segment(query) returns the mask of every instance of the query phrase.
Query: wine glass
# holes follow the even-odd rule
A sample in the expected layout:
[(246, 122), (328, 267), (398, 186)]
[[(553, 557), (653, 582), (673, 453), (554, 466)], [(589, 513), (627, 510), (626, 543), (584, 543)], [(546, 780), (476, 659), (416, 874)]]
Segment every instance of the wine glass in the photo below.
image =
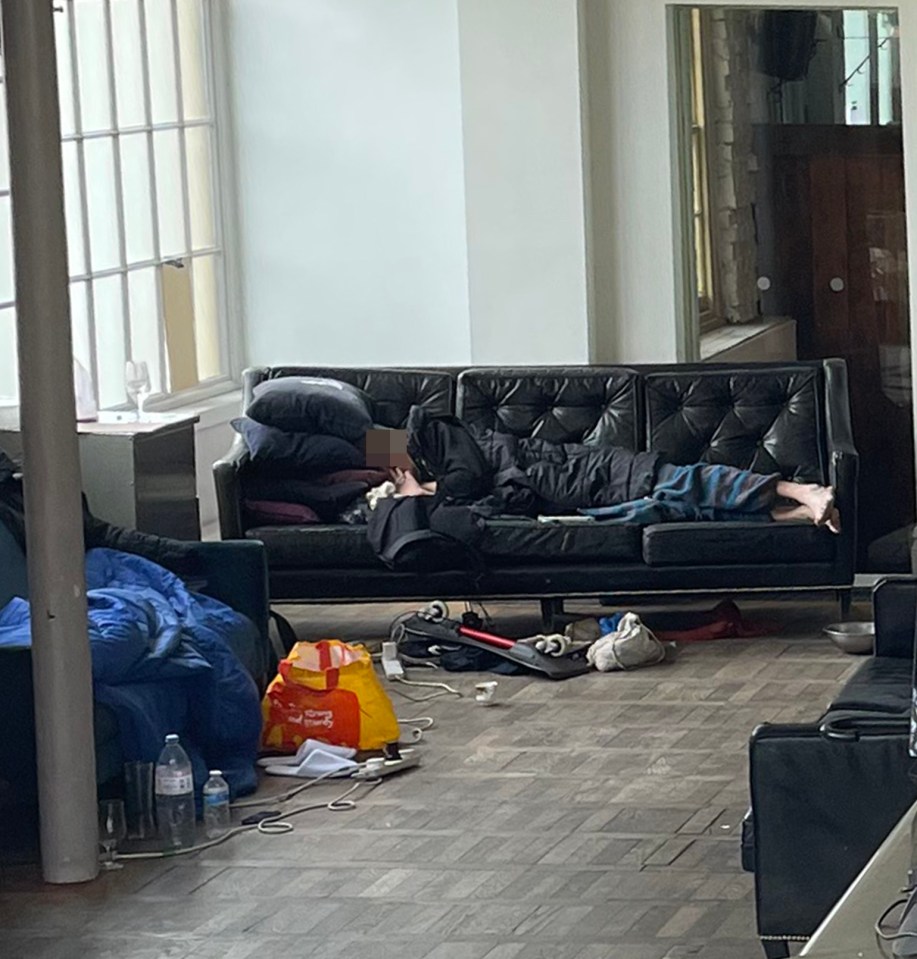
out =
[(117, 845), (126, 838), (127, 830), (124, 801), (119, 799), (100, 801), (99, 808), (99, 841), (107, 857), (103, 862), (103, 868), (107, 870), (122, 869), (124, 865), (115, 861), (115, 853)]
[(143, 415), (143, 405), (151, 390), (151, 384), (148, 364), (144, 361), (129, 360), (125, 365), (125, 383), (128, 396), (137, 409), (139, 420)]

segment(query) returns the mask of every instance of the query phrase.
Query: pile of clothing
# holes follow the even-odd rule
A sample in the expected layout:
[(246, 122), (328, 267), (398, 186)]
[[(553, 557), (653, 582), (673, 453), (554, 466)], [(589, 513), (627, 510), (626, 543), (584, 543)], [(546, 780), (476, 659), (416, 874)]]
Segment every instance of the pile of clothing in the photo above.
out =
[(367, 431), (373, 428), (373, 402), (365, 392), (350, 384), (329, 378), (288, 376), (259, 383), (244, 416), (232, 421), (233, 428), (242, 436), (249, 451), (253, 468), (246, 476), (244, 505), (247, 524), (294, 525), (338, 522), (365, 523), (368, 508), (364, 494), (389, 479), (385, 471), (367, 468), (364, 441)]

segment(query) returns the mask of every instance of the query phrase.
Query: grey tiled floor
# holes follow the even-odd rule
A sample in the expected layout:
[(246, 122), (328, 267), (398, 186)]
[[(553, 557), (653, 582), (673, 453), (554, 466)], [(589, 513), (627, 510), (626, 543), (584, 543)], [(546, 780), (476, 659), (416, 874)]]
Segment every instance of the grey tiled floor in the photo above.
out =
[[(739, 959), (761, 955), (754, 933), (751, 879), (739, 870), (738, 832), (747, 801), (745, 745), (758, 722), (812, 719), (858, 663), (819, 638), (819, 628), (837, 614), (832, 603), (809, 601), (765, 606), (741, 603), (746, 615), (776, 621), (779, 630), (765, 639), (720, 641), (683, 647), (675, 663), (627, 674), (591, 675), (562, 682), (499, 676), (499, 706), (482, 709), (468, 696), (415, 705), (393, 695), (400, 716), (433, 715), (438, 723), (422, 742), (424, 765), (362, 795), (355, 811), (314, 811), (295, 818), (296, 831), (281, 838), (248, 834), (194, 857), (136, 864), (82, 887), (43, 887), (31, 866), (0, 871), (0, 957), (6, 959), (239, 959), (286, 956), (331, 959)], [(290, 609), (302, 638), (337, 636), (353, 641), (381, 639), (399, 606)], [(532, 606), (504, 606), (493, 608), (501, 625), (520, 634), (538, 627)], [(321, 784), (306, 796), (328, 800), (343, 791), (341, 784)], [(448, 678), (467, 694), (478, 677), (466, 674)]]

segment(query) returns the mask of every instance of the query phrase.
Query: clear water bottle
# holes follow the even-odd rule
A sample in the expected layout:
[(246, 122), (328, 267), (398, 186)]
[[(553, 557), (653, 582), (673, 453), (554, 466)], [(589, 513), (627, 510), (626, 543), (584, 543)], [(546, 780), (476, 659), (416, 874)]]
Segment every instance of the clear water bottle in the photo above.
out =
[(192, 847), (195, 842), (195, 813), (192, 766), (187, 754), (180, 745), (178, 735), (170, 734), (165, 737), (165, 745), (159, 757), (155, 771), (155, 795), (157, 816), (160, 836), (167, 850)]
[(218, 838), (226, 833), (230, 827), (230, 796), (229, 787), (220, 770), (210, 770), (210, 777), (203, 788), (203, 815), (205, 832), (208, 839)]

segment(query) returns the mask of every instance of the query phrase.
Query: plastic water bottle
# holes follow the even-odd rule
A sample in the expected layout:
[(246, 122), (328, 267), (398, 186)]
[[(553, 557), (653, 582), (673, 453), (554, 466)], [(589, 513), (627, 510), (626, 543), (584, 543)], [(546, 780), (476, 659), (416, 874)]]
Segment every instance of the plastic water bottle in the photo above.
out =
[(168, 734), (165, 739), (165, 745), (159, 757), (155, 771), (155, 796), (159, 833), (167, 850), (192, 847), (195, 842), (195, 813), (192, 766), (187, 754), (180, 745), (178, 734)]
[(230, 794), (228, 785), (220, 770), (210, 770), (210, 777), (203, 788), (203, 815), (205, 832), (208, 839), (215, 839), (225, 834), (230, 827)]

